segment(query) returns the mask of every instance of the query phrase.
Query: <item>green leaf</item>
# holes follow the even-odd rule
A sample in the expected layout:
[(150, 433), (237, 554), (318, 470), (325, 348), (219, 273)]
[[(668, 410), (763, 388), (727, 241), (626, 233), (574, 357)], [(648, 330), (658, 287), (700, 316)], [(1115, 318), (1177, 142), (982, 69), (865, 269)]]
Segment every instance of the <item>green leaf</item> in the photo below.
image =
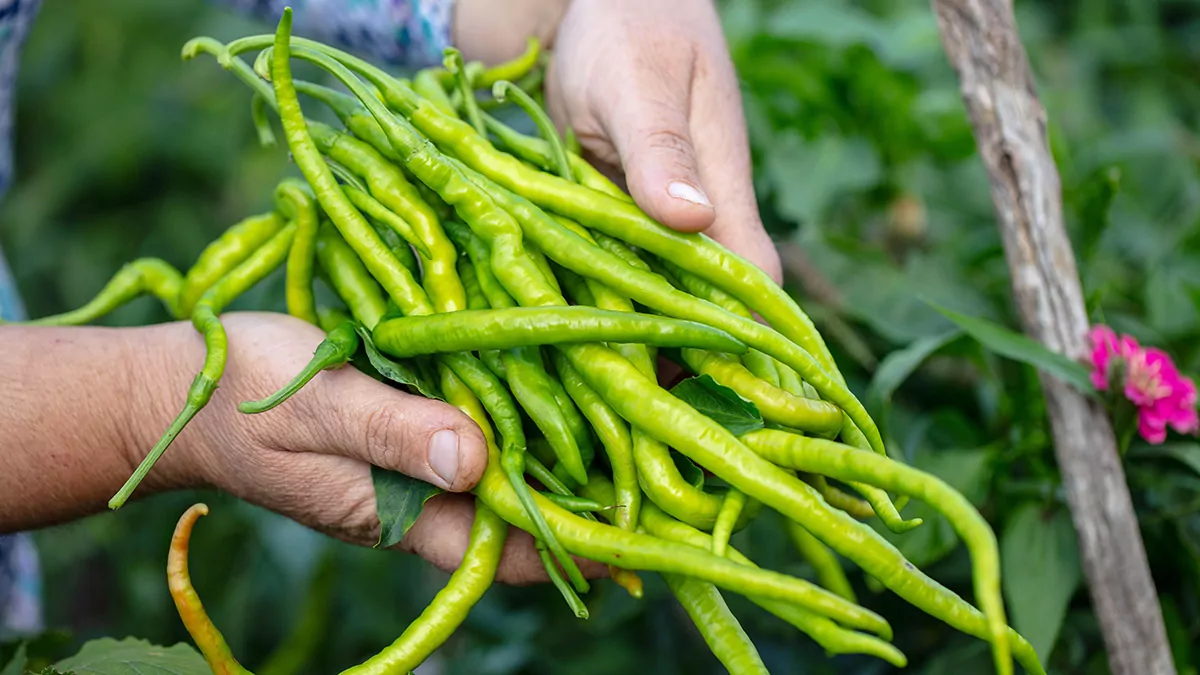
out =
[(1159, 599), (1168, 638), (1176, 667), (1181, 675), (1195, 675), (1197, 668), (1191, 664), (1196, 662), (1193, 659), (1190, 632), (1185, 620), (1174, 600), (1166, 595), (1160, 595)]
[(370, 363), (378, 373), (387, 379), (400, 384), (412, 387), (425, 397), (445, 401), (439, 389), (433, 381), (423, 375), (418, 369), (410, 367), (406, 363), (397, 362), (382, 354), (375, 345), (370, 332), (360, 325), (356, 329), (363, 343)]
[(1093, 257), (1098, 244), (1111, 222), (1110, 216), (1112, 203), (1119, 189), (1121, 175), (1119, 167), (1109, 166), (1100, 171), (1089, 180), (1087, 186), (1082, 190), (1084, 195), (1080, 208), (1081, 230), (1080, 255), (1082, 266), (1086, 265)]
[(829, 208), (846, 195), (866, 190), (878, 183), (882, 172), (881, 163), (873, 146), (865, 139), (824, 136), (810, 142), (803, 139), (798, 133), (789, 131), (774, 138), (779, 150), (766, 156), (766, 176), (771, 180), (777, 209), (785, 217), (801, 223), (820, 223)]
[(1014, 628), (1028, 639), (1043, 663), (1048, 660), (1055, 643), (1070, 601), (1082, 578), (1075, 531), (1068, 510), (1059, 508), (1049, 518), (1038, 504), (1026, 503), (1017, 509), (1009, 518), (1001, 537), (1002, 575)]
[(1061, 354), (1052, 351), (1032, 339), (987, 320), (961, 314), (939, 306), (932, 305), (939, 311), (987, 349), (1000, 355), (1037, 368), (1066, 382), (1085, 394), (1094, 394), (1087, 367)]
[(21, 675), (24, 671), (27, 661), (26, 646), (23, 642), (18, 645), (14, 655), (4, 668), (0, 671), (0, 675)]
[(675, 464), (684, 480), (690, 485), (697, 489), (703, 489), (705, 484), (705, 476), (703, 470), (689, 458), (676, 451), (672, 450), (670, 452)]
[(374, 548), (388, 548), (400, 543), (419, 516), (427, 500), (443, 491), (439, 487), (397, 472), (387, 470), (376, 466), (372, 466), (372, 478), (375, 490), (377, 506), (377, 515), (381, 524), (380, 538)]
[(1174, 459), (1185, 465), (1200, 476), (1200, 444), (1192, 442), (1174, 442), (1159, 446), (1139, 445), (1130, 453), (1131, 458), (1153, 458), (1160, 457)]
[(734, 390), (719, 384), (707, 374), (682, 380), (670, 392), (690, 405), (699, 412), (719, 423), (735, 435), (739, 435), (763, 428), (764, 424), (762, 416), (753, 404), (741, 398)]
[(895, 390), (930, 356), (962, 335), (961, 330), (953, 330), (944, 333), (915, 340), (906, 347), (889, 353), (880, 363), (868, 388), (867, 399), (881, 406), (889, 402)]
[(54, 664), (55, 668), (64, 673), (72, 671), (80, 675), (210, 675), (211, 671), (202, 657), (190, 646), (182, 643), (169, 647), (154, 645), (144, 640), (128, 638), (119, 641), (111, 638), (104, 638), (86, 642), (77, 654)]

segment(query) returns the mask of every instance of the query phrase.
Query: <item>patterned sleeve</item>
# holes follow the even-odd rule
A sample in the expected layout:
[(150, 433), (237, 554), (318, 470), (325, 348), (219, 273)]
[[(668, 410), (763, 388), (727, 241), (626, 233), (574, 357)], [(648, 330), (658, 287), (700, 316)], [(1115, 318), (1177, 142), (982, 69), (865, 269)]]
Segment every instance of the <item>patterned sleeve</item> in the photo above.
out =
[(394, 64), (415, 67), (423, 67), (441, 63), (444, 49), (449, 45), (454, 0), (217, 0), (223, 4), (230, 5), (270, 22), (277, 22), (284, 7), (290, 4), (294, 11), (296, 33), (315, 39), (338, 43), (342, 46)]
[[(12, 635), (32, 635), (42, 630), (41, 597), (42, 593), (37, 554), (31, 537), (26, 532), (9, 535), (0, 535), (0, 641)], [(5, 262), (2, 251), (0, 251), (0, 318), (8, 320), (18, 320), (24, 317), (23, 309)]]

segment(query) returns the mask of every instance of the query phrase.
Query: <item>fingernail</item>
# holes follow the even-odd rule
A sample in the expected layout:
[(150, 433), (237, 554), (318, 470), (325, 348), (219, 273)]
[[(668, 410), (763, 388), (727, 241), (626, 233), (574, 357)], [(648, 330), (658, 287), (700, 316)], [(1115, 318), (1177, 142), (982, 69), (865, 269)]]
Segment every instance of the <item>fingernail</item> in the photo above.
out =
[(447, 487), (452, 486), (459, 468), (459, 438), (456, 432), (447, 429), (436, 432), (431, 438), (429, 448), (429, 463), (434, 472), (445, 481)]
[(704, 192), (692, 185), (682, 182), (672, 182), (668, 187), (668, 194), (675, 198), (680, 199), (696, 204), (708, 207), (712, 206)]

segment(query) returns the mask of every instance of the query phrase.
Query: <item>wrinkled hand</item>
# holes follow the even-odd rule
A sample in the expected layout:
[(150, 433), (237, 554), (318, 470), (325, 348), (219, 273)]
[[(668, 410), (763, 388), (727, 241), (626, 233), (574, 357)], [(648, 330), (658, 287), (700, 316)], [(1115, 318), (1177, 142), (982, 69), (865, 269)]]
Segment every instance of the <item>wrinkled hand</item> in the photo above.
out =
[[(379, 529), (370, 465), (389, 468), (457, 493), (472, 489), (482, 475), (488, 458), (484, 438), (476, 424), (456, 407), (400, 392), (350, 367), (320, 373), (296, 395), (272, 411), (250, 416), (237, 411), (238, 402), (262, 398), (282, 386), (305, 365), (324, 335), (313, 326), (280, 314), (236, 313), (223, 316), (231, 347), (225, 375), (211, 402), (184, 431), (147, 479), (148, 489), (212, 485), (341, 540), (369, 546), (378, 541)], [(144, 455), (176, 412), (174, 408), (203, 357), (202, 342), (188, 323), (149, 328), (141, 337), (148, 357), (138, 367), (144, 369), (135, 426), (139, 436), (131, 445), (130, 470)], [(473, 515), (473, 496), (445, 493), (431, 499), (399, 547), (418, 554), (445, 571), (457, 567), (466, 548)], [(513, 529), (507, 542), (497, 580), (508, 583), (528, 583), (547, 579), (528, 534)], [(594, 564), (583, 569), (595, 576), (603, 575), (603, 567)]]
[(589, 160), (623, 176), (629, 192), (648, 215), (679, 231), (702, 231), (781, 280), (779, 255), (761, 223), (753, 189), (747, 135), (738, 83), (712, 0), (570, 0), (554, 39), (554, 56), (546, 82), (547, 106), (558, 124), (573, 128)]

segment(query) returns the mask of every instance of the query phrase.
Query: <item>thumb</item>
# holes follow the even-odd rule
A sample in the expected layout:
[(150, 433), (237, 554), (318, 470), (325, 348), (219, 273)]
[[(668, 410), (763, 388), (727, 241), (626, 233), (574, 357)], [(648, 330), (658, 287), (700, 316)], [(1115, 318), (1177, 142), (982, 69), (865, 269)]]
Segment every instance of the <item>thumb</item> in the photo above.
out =
[(673, 229), (688, 232), (702, 231), (713, 224), (716, 212), (701, 182), (687, 116), (688, 94), (685, 89), (660, 98), (637, 96), (624, 100), (631, 106), (613, 121), (615, 126), (629, 125), (627, 129), (615, 129), (613, 134), (630, 193), (639, 206), (655, 219)]
[(324, 428), (312, 450), (329, 454), (339, 454), (402, 473), (449, 491), (460, 492), (472, 489), (481, 478), (488, 460), (488, 449), (482, 432), (472, 419), (458, 409), (443, 402), (403, 393), (351, 368), (343, 368), (336, 371), (326, 371), (320, 397)]

